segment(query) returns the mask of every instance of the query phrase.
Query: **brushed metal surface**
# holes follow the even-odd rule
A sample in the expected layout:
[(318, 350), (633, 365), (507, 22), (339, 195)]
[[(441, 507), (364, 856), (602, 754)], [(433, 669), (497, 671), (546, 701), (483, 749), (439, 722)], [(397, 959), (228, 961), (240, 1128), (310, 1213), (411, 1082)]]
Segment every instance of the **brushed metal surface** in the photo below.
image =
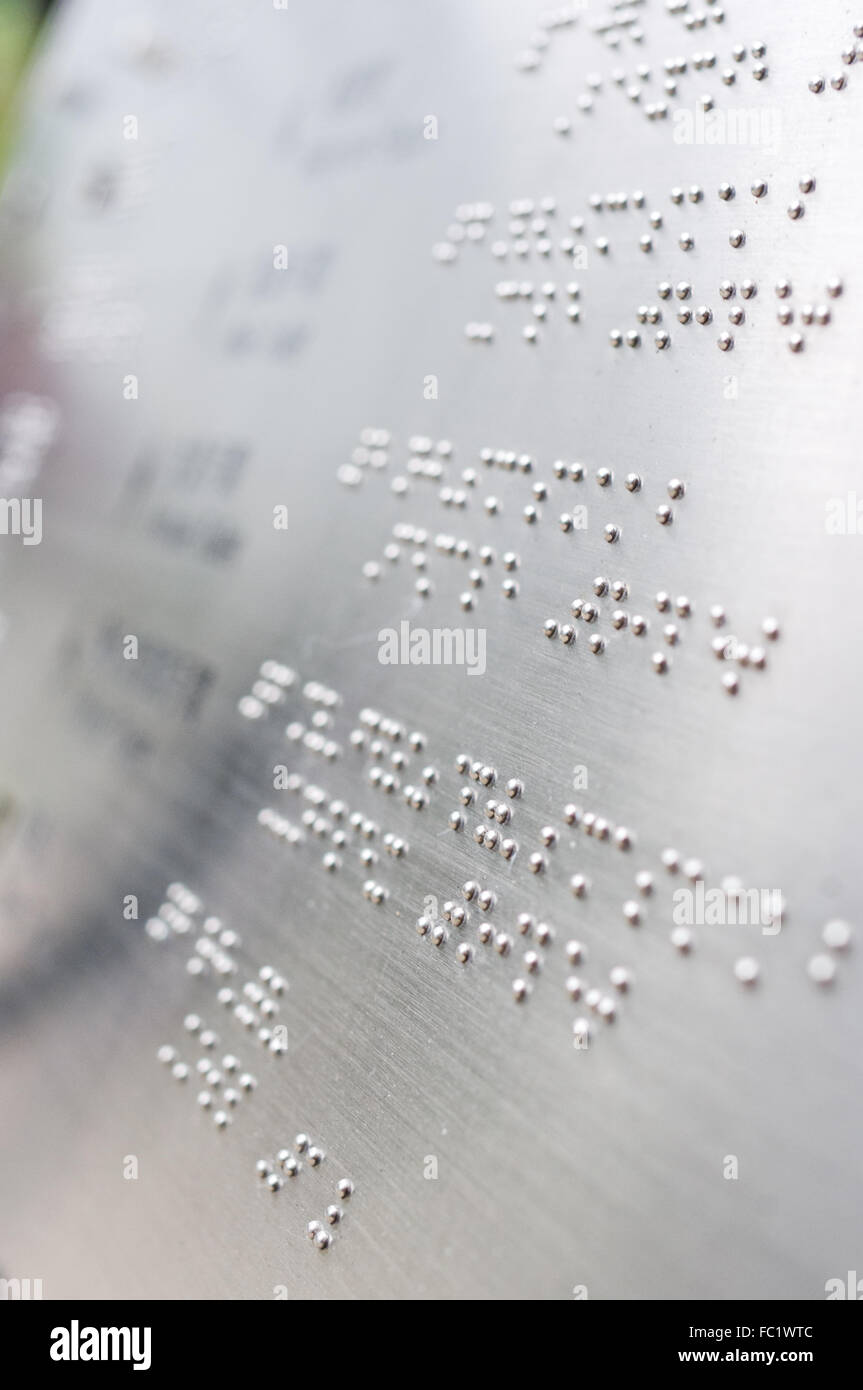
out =
[[(42, 1280), (46, 1297), (370, 1298), (824, 1298), (825, 1281), (860, 1267), (860, 951), (835, 952), (837, 979), (822, 989), (806, 973), (826, 921), (857, 916), (861, 539), (828, 530), (829, 504), (858, 486), (861, 69), (841, 62), (858, 17), (846, 3), (724, 4), (725, 20), (693, 29), (657, 2), (618, 12), (644, 34), (611, 47), (591, 30), (613, 12), (593, 4), (531, 51), (540, 7), (492, 0), (259, 5), (75, 2), (61, 9), (38, 61), (2, 206), (2, 493), (43, 499), (42, 544), (2, 535), (2, 725), (0, 1274)], [(784, 895), (783, 929), (696, 925), (689, 955), (674, 949), (668, 847), (702, 861), (708, 887), (728, 876)], [(209, 914), (240, 935), (233, 990), (270, 965), (288, 984), (278, 1003), (288, 1052), (274, 1056), (214, 998), (223, 978), (185, 968)], [(182, 1022), (193, 1011), (257, 1080), (223, 1132), (155, 1055), (170, 1044), (192, 1068), (203, 1050)], [(380, 664), (378, 634), (401, 624), (487, 632), (486, 669)], [(466, 879), (497, 893), (489, 921), (514, 940), (508, 957), (479, 941), (477, 903), (438, 949), (414, 929), (429, 899), (458, 902)], [(422, 753), (382, 736), (397, 793), (374, 787), (350, 736), (367, 708), (427, 736)], [(270, 1194), (254, 1170), (304, 1131), (327, 1155)], [(178, 881), (205, 904), (188, 933), (153, 941), (145, 926)], [(261, 719), (238, 711), (266, 659), (287, 664), (299, 679)], [(511, 862), (473, 840), (488, 798), (510, 805)], [(385, 467), (362, 464), (359, 487), (337, 480), (367, 428), (390, 432)], [(756, 111), (746, 142), (707, 143), (703, 93), (720, 115)], [(326, 1253), (305, 1239), (346, 1176), (355, 1188)], [(632, 832), (628, 852), (564, 822), (567, 802)], [(400, 524), (428, 531), (426, 571), (383, 554)], [(438, 481), (408, 470), (415, 438), (452, 442)], [(448, 238), (458, 207), (481, 201), (495, 210), (482, 237)], [(572, 972), (616, 1002), (613, 1024), (567, 997)], [(764, 670), (713, 656), (717, 633), (766, 649)], [(333, 798), (380, 827), (333, 846)], [(332, 760), (284, 735), (319, 711)], [(280, 764), (328, 793), (324, 806), (273, 784)], [(265, 807), (299, 827), (302, 843), (280, 842), (257, 823)], [(484, 448), (533, 457), (532, 474), (480, 462)], [(455, 770), (462, 751), (499, 774), (490, 789)], [(440, 772), (418, 811), (403, 796), (428, 765)], [(518, 913), (552, 925), (550, 946), (518, 935)], [(447, 828), (464, 784), (477, 794), (460, 833)], [(656, 611), (657, 591), (690, 599), (691, 617)], [(593, 595), (595, 575), (628, 583), (625, 601)], [(558, 514), (586, 505), (588, 529), (561, 532)], [(498, 299), (496, 284), (532, 281), (533, 299)], [(577, 628), (572, 647), (542, 634), (547, 618)], [(548, 256), (530, 224), (550, 196)], [(438, 534), (470, 542), (471, 559), (440, 553)], [(555, 478), (554, 461), (583, 462), (584, 481)], [(471, 612), (459, 607), (471, 567), (482, 572)], [(576, 597), (601, 610), (596, 625), (570, 618)], [(739, 957), (759, 962), (754, 988), (734, 978)], [(686, 280), (690, 298), (660, 300), (657, 285)], [(559, 246), (568, 234), (587, 250), (576, 269)], [(590, 1019), (590, 1046), (573, 1047), (573, 1019)], [(688, 62), (665, 99), (666, 58)], [(611, 330), (639, 332), (638, 348), (610, 346)], [(338, 693), (334, 706), (303, 691), (309, 680)], [(634, 977), (623, 995), (607, 979), (619, 964)], [(805, 324), (805, 305), (830, 309), (829, 324)], [(511, 202), (538, 204), (513, 232)], [(662, 324), (638, 323), (638, 306), (658, 306)], [(585, 944), (583, 965), (566, 963), (570, 938)], [(464, 326), (488, 323), (491, 341), (470, 341)], [(326, 835), (301, 820), (310, 808), (330, 822)], [(627, 209), (589, 204), (625, 189)], [(441, 486), (465, 491), (465, 507), (440, 500)], [(591, 880), (584, 900), (569, 891), (573, 873)], [(654, 873), (654, 894), (637, 892), (637, 871)], [(515, 776), (525, 794), (508, 803), (502, 783)], [(678, 323), (704, 304), (713, 321)]]

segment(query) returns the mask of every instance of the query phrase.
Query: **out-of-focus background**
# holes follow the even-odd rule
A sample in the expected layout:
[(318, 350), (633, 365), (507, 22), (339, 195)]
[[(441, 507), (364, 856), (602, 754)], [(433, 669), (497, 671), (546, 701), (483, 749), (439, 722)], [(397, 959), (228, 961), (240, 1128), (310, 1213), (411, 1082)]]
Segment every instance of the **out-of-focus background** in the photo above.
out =
[(15, 94), (26, 71), (28, 59), (37, 36), (42, 19), (52, 6), (53, 0), (0, 0), (0, 175), (5, 164), (10, 142), (14, 138), (15, 122)]

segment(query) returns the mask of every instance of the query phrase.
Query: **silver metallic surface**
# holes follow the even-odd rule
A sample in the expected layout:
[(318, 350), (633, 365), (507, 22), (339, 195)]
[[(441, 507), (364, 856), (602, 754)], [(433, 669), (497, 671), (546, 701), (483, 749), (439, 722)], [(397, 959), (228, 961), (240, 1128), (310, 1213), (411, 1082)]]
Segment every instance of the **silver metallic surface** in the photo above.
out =
[[(546, 14), (526, 0), (292, 0), (286, 8), (224, 0), (72, 0), (48, 31), (0, 208), (0, 496), (43, 499), (42, 544), (0, 535), (0, 1164), (0, 1276), (42, 1279), (46, 1296), (367, 1299), (824, 1297), (825, 1282), (863, 1265), (859, 1177), (863, 1045), (858, 908), (861, 658), (853, 619), (863, 603), (863, 551), (858, 526), (863, 73), (845, 0), (571, 7)], [(729, 891), (726, 880), (783, 897), (781, 927), (679, 922), (674, 889)], [(410, 629), (485, 632), (484, 665), (382, 663), (380, 633)]]

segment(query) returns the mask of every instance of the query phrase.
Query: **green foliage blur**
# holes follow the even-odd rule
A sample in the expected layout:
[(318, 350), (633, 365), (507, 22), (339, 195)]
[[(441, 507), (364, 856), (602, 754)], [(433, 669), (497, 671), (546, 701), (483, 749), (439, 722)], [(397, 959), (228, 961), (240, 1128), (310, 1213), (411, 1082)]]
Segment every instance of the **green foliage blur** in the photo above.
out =
[(0, 0), (0, 175), (4, 169), (14, 133), (15, 98), (19, 83), (24, 74), (29, 55), (46, 7), (35, 0)]

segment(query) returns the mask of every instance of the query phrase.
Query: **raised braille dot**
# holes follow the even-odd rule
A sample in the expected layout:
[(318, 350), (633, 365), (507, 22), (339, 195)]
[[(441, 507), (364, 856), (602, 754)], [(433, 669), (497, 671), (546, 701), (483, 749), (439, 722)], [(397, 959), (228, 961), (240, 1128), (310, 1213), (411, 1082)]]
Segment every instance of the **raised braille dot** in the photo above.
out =
[(635, 329), (627, 331), (625, 337), (626, 345), (631, 348), (636, 348), (640, 346), (641, 340), (640, 335)]
[(787, 212), (790, 219), (796, 220), (802, 217), (805, 211), (805, 206), (800, 200), (796, 200), (788, 205)]
[(821, 933), (824, 944), (833, 950), (844, 950), (850, 945), (852, 933), (849, 923), (841, 919), (833, 919), (825, 924)]
[(804, 350), (804, 338), (798, 333), (794, 333), (789, 337), (788, 342), (789, 349), (796, 354)]
[(734, 972), (735, 976), (740, 983), (747, 985), (752, 985), (757, 981), (759, 973), (759, 967), (757, 962), (753, 957), (747, 956), (738, 958), (734, 965)]
[(827, 283), (827, 292), (830, 297), (835, 298), (839, 297), (842, 293), (843, 287), (842, 281), (837, 278), (831, 278)]
[(630, 473), (625, 476), (624, 485), (629, 492), (638, 492), (642, 485), (641, 477), (636, 473)]
[(622, 911), (625, 918), (629, 924), (634, 926), (639, 924), (641, 915), (638, 903), (633, 900), (630, 900), (624, 903)]
[(735, 189), (733, 185), (724, 181), (719, 187), (718, 192), (720, 198), (724, 201), (732, 200), (735, 196)]
[(619, 527), (612, 523), (608, 523), (603, 529), (603, 537), (606, 542), (610, 544), (616, 543), (619, 539), (620, 533)]
[(642, 615), (636, 614), (632, 617), (631, 630), (635, 636), (642, 636), (648, 631), (649, 625), (646, 619)]
[(817, 76), (810, 79), (808, 83), (809, 90), (814, 94), (821, 94), (824, 89), (824, 78)]
[(745, 321), (745, 310), (739, 305), (732, 308), (729, 313), (729, 322), (736, 326), (739, 325)]
[(740, 248), (745, 242), (745, 233), (739, 229), (734, 229), (729, 235), (729, 243), (734, 248)]
[(671, 524), (673, 517), (673, 509), (667, 504), (660, 504), (656, 510), (656, 518), (659, 523), (664, 526)]
[(661, 652), (654, 652), (652, 655), (652, 663), (655, 671), (660, 674), (666, 673), (669, 668), (669, 662), (667, 656)]
[(831, 957), (825, 954), (816, 954), (810, 958), (807, 964), (807, 973), (812, 981), (820, 985), (826, 985), (833, 982), (836, 972), (836, 963)]
[(565, 949), (567, 959), (570, 964), (577, 964), (583, 959), (584, 953), (584, 946), (580, 941), (573, 939), (567, 942)]
[(572, 876), (570, 880), (570, 889), (575, 897), (582, 898), (586, 896), (589, 890), (589, 881), (585, 875), (579, 873)]
[(734, 344), (733, 336), (728, 331), (723, 331), (719, 336), (717, 343), (721, 351), (728, 351), (732, 349)]
[(670, 344), (670, 334), (665, 330), (660, 330), (655, 336), (655, 345), (658, 350), (666, 350)]
[(589, 1041), (590, 1033), (590, 1025), (587, 1019), (579, 1018), (574, 1021), (573, 1026), (573, 1031), (576, 1044), (581, 1047), (586, 1047)]
[(673, 946), (682, 954), (688, 953), (692, 945), (692, 934), (689, 928), (684, 926), (677, 926), (670, 932), (670, 939)]

